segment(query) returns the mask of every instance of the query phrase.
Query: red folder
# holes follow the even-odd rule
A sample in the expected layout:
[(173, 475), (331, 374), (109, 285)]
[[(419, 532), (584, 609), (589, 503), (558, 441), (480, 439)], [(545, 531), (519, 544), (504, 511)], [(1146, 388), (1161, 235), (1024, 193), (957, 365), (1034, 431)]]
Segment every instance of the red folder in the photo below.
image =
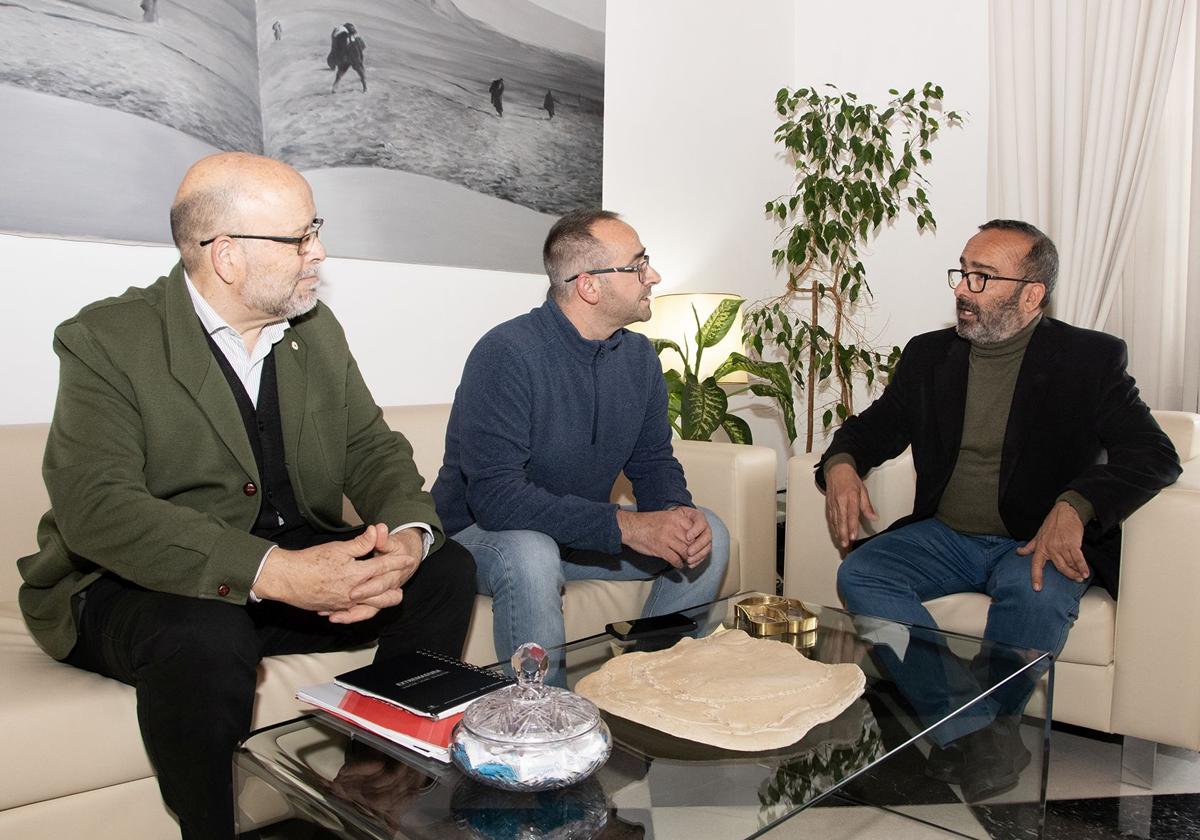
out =
[(440, 720), (436, 720), (412, 713), (398, 707), (353, 691), (346, 691), (338, 707), (346, 713), (369, 721), (387, 729), (404, 734), (412, 738), (445, 748), (449, 746), (453, 729), (464, 713), (459, 713)]
[(427, 756), (446, 763), (450, 762), (449, 747), (454, 727), (462, 717), (460, 713), (438, 720), (418, 715), (387, 703), (346, 689), (332, 682), (300, 689), (296, 694), (299, 699), (347, 722)]

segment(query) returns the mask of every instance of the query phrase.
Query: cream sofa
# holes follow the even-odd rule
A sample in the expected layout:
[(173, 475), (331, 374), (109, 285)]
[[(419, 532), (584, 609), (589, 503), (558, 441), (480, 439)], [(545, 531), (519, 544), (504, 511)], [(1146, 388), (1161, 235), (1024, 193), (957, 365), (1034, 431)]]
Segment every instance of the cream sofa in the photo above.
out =
[[(6, 469), (0, 481), (0, 508), (5, 512), (0, 534), (0, 555), (7, 558), (0, 574), (0, 719), (5, 758), (0, 763), (0, 837), (27, 840), (58, 838), (178, 838), (178, 827), (163, 805), (138, 732), (133, 691), (124, 685), (53, 661), (37, 647), (25, 629), (16, 602), (19, 583), (14, 559), (35, 550), (35, 525), (48, 504), (39, 469), (47, 425), (0, 426), (0, 461)], [(715, 510), (731, 531), (733, 550), (723, 594), (745, 589), (775, 591), (775, 453), (766, 447), (676, 441), (676, 451), (698, 503)], [(253, 726), (260, 727), (296, 716), (300, 708), (292, 696), (295, 687), (328, 679), (335, 674), (370, 660), (371, 649), (341, 653), (270, 658), (262, 665)], [(569, 638), (602, 631), (606, 621), (638, 615), (649, 583), (580, 581), (567, 585), (564, 607)], [(430, 482), (441, 462), (449, 405), (386, 408), (387, 421), (410, 438), (421, 473)], [(477, 601), (465, 655), (469, 661), (482, 664), (497, 659), (492, 648), (490, 599), (481, 596)], [(613, 493), (616, 500), (630, 500), (628, 485), (619, 482)]]
[[(1147, 741), (1200, 750), (1200, 622), (1196, 608), (1200, 579), (1196, 543), (1200, 513), (1200, 415), (1166, 411), (1153, 414), (1172, 440), (1185, 466), (1181, 478), (1126, 520), (1123, 527), (1120, 596), (1116, 602), (1100, 587), (1091, 587), (1082, 600), (1079, 617), (1056, 664), (1052, 715), (1054, 720)], [(812, 480), (817, 454), (793, 457), (789, 460), (785, 549), (784, 593), (820, 604), (837, 605), (836, 577), (840, 556), (827, 531), (823, 498)], [(870, 472), (866, 482), (879, 519), (867, 533), (876, 532), (912, 510), (915, 477), (909, 451)], [(941, 628), (974, 636), (982, 636), (989, 602), (988, 596), (970, 593), (941, 597), (925, 604)], [(1027, 707), (1031, 714), (1045, 713), (1045, 680)]]

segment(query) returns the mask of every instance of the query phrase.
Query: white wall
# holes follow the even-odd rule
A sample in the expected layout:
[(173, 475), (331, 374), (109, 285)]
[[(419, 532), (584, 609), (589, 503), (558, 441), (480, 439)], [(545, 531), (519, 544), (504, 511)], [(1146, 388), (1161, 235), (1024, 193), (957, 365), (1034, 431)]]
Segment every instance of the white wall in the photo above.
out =
[[(940, 226), (938, 235), (919, 236), (907, 221), (880, 236), (865, 263), (878, 300), (870, 322), (888, 345), (949, 322), (951, 299), (943, 277), (969, 233), (983, 219), (986, 166), (987, 69), (986, 3), (930, 0), (914, 11), (888, 0), (849, 0), (838, 4), (777, 0), (754, 2), (671, 0), (610, 0), (607, 12), (605, 206), (623, 213), (638, 229), (664, 279), (659, 291), (734, 291), (752, 300), (772, 295), (782, 286), (769, 258), (779, 228), (764, 217), (763, 203), (790, 188), (789, 172), (773, 141), (775, 92), (780, 86), (832, 82), (872, 100), (882, 100), (888, 87), (940, 82), (952, 107), (971, 112), (966, 128), (946, 132), (934, 147), (931, 194)], [(324, 295), (343, 322), (368, 382), (382, 404), (449, 401), (471, 345), (489, 326), (538, 304), (545, 288), (541, 276), (348, 260), (329, 260)], [(89, 301), (149, 282), (169, 268), (175, 257), (170, 249), (0, 236), (0, 261), (8, 275), (9, 318), (0, 336), (0, 361), (11, 398), (0, 404), (0, 424), (48, 420), (52, 408), (57, 367), (49, 344), (53, 326)], [(758, 440), (787, 453), (777, 415), (765, 406), (745, 412)]]
[(777, 156), (773, 140), (775, 92), (792, 78), (795, 56), (793, 22), (796, 4), (788, 0), (758, 0), (752, 3), (658, 0), (652, 3), (612, 0), (608, 4), (604, 196), (607, 207), (620, 212), (635, 226), (664, 279), (656, 292), (731, 291), (756, 300), (776, 287), (770, 256), (775, 231), (765, 218), (763, 205), (786, 185), (787, 169)]
[[(791, 80), (796, 56), (794, 20), (798, 4), (789, 0), (758, 0), (752, 3), (657, 0), (653, 3), (609, 0), (607, 22), (606, 109), (604, 192), (606, 207), (623, 213), (638, 230), (663, 280), (655, 293), (700, 291), (737, 293), (751, 301), (773, 294), (778, 285), (770, 256), (777, 230), (765, 217), (764, 204), (787, 187), (788, 171), (773, 142), (775, 92)], [(780, 482), (787, 455), (786, 440), (779, 414), (761, 401), (735, 397), (730, 404), (750, 425), (756, 442), (774, 446), (780, 452)]]
[(879, 301), (875, 318), (884, 341), (899, 343), (912, 334), (951, 322), (952, 298), (943, 270), (956, 264), (964, 240), (984, 220), (988, 97), (986, 3), (981, 0), (928, 0), (918, 8), (888, 0), (846, 0), (835, 5), (801, 0), (761, 0), (757, 2), (658, 0), (653, 3), (609, 0), (606, 79), (605, 203), (637, 227), (664, 279), (659, 291), (736, 291), (753, 300), (776, 294), (783, 285), (769, 258), (780, 226), (765, 217), (763, 204), (791, 188), (790, 171), (774, 141), (774, 95), (781, 86), (832, 82), (871, 101), (884, 102), (889, 87), (918, 87), (927, 80), (943, 85), (949, 106), (971, 114), (965, 128), (945, 131), (932, 148), (935, 159), (928, 178), (940, 232), (921, 236), (906, 218), (879, 236), (865, 262)]
[[(542, 276), (330, 258), (323, 268), (322, 298), (329, 303), (344, 326), (367, 383), (380, 404), (419, 404), (451, 401), (467, 354), (479, 336), (494, 324), (538, 305), (544, 297), (546, 282)], [(8, 397), (0, 405), (0, 424), (43, 422), (51, 417), (57, 381), (57, 361), (50, 347), (53, 327), (92, 300), (120, 293), (127, 287), (147, 285), (172, 267), (177, 257), (173, 248), (144, 245), (125, 245), (0, 235), (0, 261), (7, 273), (5, 329), (0, 330), (0, 363)]]
[(865, 260), (868, 281), (875, 293), (875, 307), (869, 322), (878, 331), (880, 344), (901, 344), (917, 333), (950, 325), (953, 320), (953, 297), (945, 278), (945, 269), (956, 266), (964, 242), (986, 218), (987, 127), (989, 94), (987, 8), (986, 0), (925, 0), (917, 5), (889, 0), (844, 0), (836, 5), (804, 2), (796, 20), (797, 57), (796, 86), (832, 82), (859, 95), (861, 101), (885, 102), (888, 88), (907, 90), (931, 81), (944, 87), (946, 107), (969, 115), (963, 128), (942, 130), (931, 149), (935, 160), (927, 171), (932, 208), (939, 227), (936, 234), (917, 235), (914, 219), (902, 213), (891, 230), (883, 229)]
[[(658, 0), (653, 3), (609, 0), (604, 200), (637, 227), (664, 280), (658, 291), (733, 291), (752, 301), (775, 296), (784, 286), (769, 257), (781, 228), (763, 214), (764, 203), (790, 189), (792, 178), (772, 135), (779, 121), (772, 103), (779, 87), (834, 83), (868, 101), (884, 102), (889, 87), (918, 87), (928, 80), (943, 85), (949, 108), (970, 113), (965, 128), (944, 131), (932, 148), (935, 160), (928, 173), (938, 234), (918, 235), (913, 221), (903, 218), (874, 241), (864, 260), (877, 301), (866, 323), (880, 345), (903, 344), (911, 335), (950, 324), (953, 298), (945, 282), (945, 268), (955, 265), (963, 242), (984, 218), (988, 103), (986, 3), (931, 0), (916, 7), (887, 0), (849, 0), (835, 4), (793, 0), (763, 0), (753, 3)], [(774, 446), (780, 454), (780, 487), (789, 450), (777, 413), (761, 400), (734, 399), (739, 414), (749, 421), (757, 442)]]
[[(867, 337), (878, 347), (902, 346), (914, 335), (953, 324), (953, 295), (946, 282), (945, 269), (956, 266), (963, 244), (986, 218), (987, 126), (989, 101), (987, 3), (982, 0), (928, 0), (919, 4), (896, 3), (892, 0), (846, 0), (837, 4), (802, 3), (796, 18), (797, 59), (794, 86), (821, 86), (828, 82), (859, 95), (860, 101), (885, 102), (891, 87), (903, 91), (931, 81), (944, 87), (944, 107), (967, 115), (962, 128), (943, 128), (930, 150), (935, 161), (924, 171), (938, 232), (918, 234), (913, 218), (903, 211), (890, 228), (884, 226), (862, 255), (874, 299), (864, 319)], [(820, 451), (828, 440), (820, 434), (819, 419), (814, 449)], [(870, 402), (858, 395), (857, 411)], [(797, 417), (802, 441), (804, 419)]]

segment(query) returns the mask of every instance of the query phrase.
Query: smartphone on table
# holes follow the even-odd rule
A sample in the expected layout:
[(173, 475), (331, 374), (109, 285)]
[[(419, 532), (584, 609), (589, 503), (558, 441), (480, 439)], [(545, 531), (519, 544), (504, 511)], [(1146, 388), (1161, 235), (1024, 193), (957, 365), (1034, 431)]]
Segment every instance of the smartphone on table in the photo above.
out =
[(697, 622), (692, 618), (677, 612), (662, 615), (610, 623), (606, 625), (606, 632), (622, 641), (629, 641), (652, 636), (674, 634), (678, 635), (693, 631), (698, 627)]

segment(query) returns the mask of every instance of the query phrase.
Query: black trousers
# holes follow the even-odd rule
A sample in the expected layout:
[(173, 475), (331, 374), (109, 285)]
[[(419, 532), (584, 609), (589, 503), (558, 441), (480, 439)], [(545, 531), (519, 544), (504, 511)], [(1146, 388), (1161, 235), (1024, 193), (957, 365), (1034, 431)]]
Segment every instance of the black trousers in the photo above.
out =
[(183, 840), (226, 840), (235, 836), (231, 754), (250, 731), (259, 660), (266, 656), (345, 649), (378, 640), (377, 660), (420, 648), (461, 656), (475, 594), (475, 567), (471, 555), (455, 542), (451, 541), (424, 560), (404, 587), (403, 602), (355, 625), (334, 625), (321, 616), (278, 602), (242, 605), (150, 591), (108, 574), (89, 586), (79, 618), (79, 639), (66, 662), (127, 683), (136, 689), (139, 726), (165, 802), (179, 818)]

